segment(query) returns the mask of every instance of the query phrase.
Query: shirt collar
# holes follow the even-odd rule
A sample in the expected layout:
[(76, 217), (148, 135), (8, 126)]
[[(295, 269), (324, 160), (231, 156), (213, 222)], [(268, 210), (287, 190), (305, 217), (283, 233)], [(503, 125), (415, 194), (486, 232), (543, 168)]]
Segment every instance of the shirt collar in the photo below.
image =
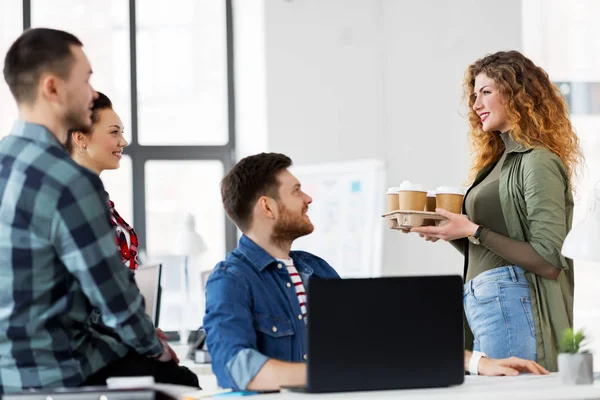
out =
[(516, 142), (511, 136), (512, 131), (506, 131), (508, 132), (501, 133), (500, 136), (505, 145), (506, 151), (508, 153), (523, 153), (531, 150), (532, 148), (520, 143)]
[(28, 122), (21, 120), (17, 120), (13, 126), (10, 134), (14, 136), (21, 137), (36, 142), (41, 143), (60, 148), (66, 151), (64, 145), (60, 143), (54, 134), (44, 126)]
[(272, 256), (268, 253), (261, 247), (254, 242), (248, 237), (246, 235), (242, 235), (239, 241), (238, 246), (238, 250), (246, 257), (247, 257), (251, 264), (261, 272), (267, 267), (273, 263), (277, 262), (277, 259)]

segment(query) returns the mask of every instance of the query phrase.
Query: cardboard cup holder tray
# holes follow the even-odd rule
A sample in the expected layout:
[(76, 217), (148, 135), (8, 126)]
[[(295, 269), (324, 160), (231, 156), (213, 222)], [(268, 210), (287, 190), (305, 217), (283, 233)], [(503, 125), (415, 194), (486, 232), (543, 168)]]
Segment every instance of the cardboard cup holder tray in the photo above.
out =
[(390, 229), (401, 230), (409, 230), (414, 227), (427, 226), (436, 226), (444, 224), (448, 219), (434, 212), (424, 211), (407, 211), (395, 210), (382, 215), (388, 222), (388, 226)]

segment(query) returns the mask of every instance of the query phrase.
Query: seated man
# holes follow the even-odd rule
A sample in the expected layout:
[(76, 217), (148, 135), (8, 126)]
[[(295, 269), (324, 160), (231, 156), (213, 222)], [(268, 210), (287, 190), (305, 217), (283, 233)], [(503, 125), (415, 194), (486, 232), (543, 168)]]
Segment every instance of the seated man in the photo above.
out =
[[(157, 332), (145, 311), (144, 302), (130, 270), (124, 266), (115, 246), (115, 234), (110, 222), (106, 193), (98, 175), (74, 162), (64, 147), (68, 129), (90, 130), (92, 123), (91, 106), (97, 95), (90, 85), (91, 66), (78, 39), (67, 32), (40, 28), (25, 31), (9, 49), (4, 61), (4, 76), (19, 108), (19, 118), (10, 134), (0, 142), (0, 299), (0, 394), (17, 392), (32, 388), (74, 387), (82, 385), (104, 385), (107, 377), (151, 375), (159, 382), (198, 386), (197, 376), (187, 369), (179, 366), (164, 334)], [(100, 310), (105, 329), (99, 330), (94, 323), (95, 309)]]
[[(338, 274), (322, 259), (306, 252), (290, 250), (294, 239), (312, 233), (314, 228), (307, 214), (308, 207), (312, 200), (301, 188), (300, 182), (288, 170), (292, 162), (286, 155), (272, 153), (263, 153), (242, 159), (226, 176), (221, 183), (222, 200), (227, 214), (243, 233), (238, 246), (225, 260), (216, 266), (207, 283), (206, 292), (206, 314), (203, 322), (207, 333), (207, 345), (212, 357), (212, 366), (220, 386), (237, 390), (272, 390), (284, 385), (301, 385), (306, 383), (306, 367), (304, 363), (307, 346), (305, 323), (307, 323), (305, 286), (311, 276), (325, 278), (339, 278)], [(480, 358), (477, 372), (487, 375), (514, 375), (520, 370), (536, 373), (548, 373), (542, 367), (531, 361), (516, 359), (495, 360)], [(465, 369), (469, 370), (471, 352), (465, 352)]]

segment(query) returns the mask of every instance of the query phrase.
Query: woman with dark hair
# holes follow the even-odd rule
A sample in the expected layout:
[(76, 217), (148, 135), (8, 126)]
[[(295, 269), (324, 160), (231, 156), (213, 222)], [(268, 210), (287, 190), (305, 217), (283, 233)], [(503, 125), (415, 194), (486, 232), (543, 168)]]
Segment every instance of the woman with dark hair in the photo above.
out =
[[(123, 150), (128, 144), (123, 135), (123, 124), (117, 113), (113, 109), (111, 100), (102, 93), (98, 91), (98, 97), (95, 101), (92, 108), (92, 128), (87, 132), (76, 130), (70, 131), (67, 137), (66, 147), (75, 162), (95, 172), (99, 175), (105, 170), (119, 169)], [(111, 221), (116, 231), (116, 241), (123, 263), (133, 271), (139, 266), (137, 255), (138, 249), (138, 240), (137, 235), (133, 229), (119, 214), (115, 209), (114, 204), (106, 194), (111, 214)]]
[(562, 332), (573, 325), (573, 307), (574, 285), (573, 263), (561, 254), (562, 243), (571, 228), (573, 212), (573, 176), (583, 158), (578, 139), (571, 125), (566, 104), (559, 90), (550, 81), (546, 72), (516, 50), (488, 55), (469, 66), (465, 74), (464, 93), (469, 105), (470, 138), (474, 154), (472, 169), (473, 184), (465, 196), (462, 214), (454, 214), (441, 209), (436, 210), (450, 220), (445, 226), (412, 228), (429, 241), (448, 240), (465, 255), (464, 305), (466, 318), (473, 336), (472, 346), (479, 358), (485, 353), (494, 359), (515, 356), (536, 361), (551, 371), (557, 371), (557, 347)]
[[(74, 161), (80, 165), (100, 175), (105, 170), (119, 169), (123, 150), (128, 144), (123, 135), (123, 124), (117, 113), (113, 109), (111, 100), (101, 92), (97, 92), (98, 96), (92, 107), (92, 126), (89, 131), (73, 130), (69, 131), (65, 145)], [(120, 217), (107, 193), (107, 201), (109, 205), (111, 221), (116, 231), (116, 242), (123, 262), (132, 272), (138, 268), (139, 264), (137, 257), (138, 240), (135, 231)], [(152, 366), (136, 365), (136, 360), (127, 358), (127, 362), (132, 364), (128, 367), (123, 367), (119, 370), (104, 369), (95, 374), (86, 381), (85, 385), (94, 385), (103, 384), (107, 376), (117, 376), (128, 368), (132, 370), (132, 375), (139, 375), (140, 370), (145, 370), (144, 375), (155, 375), (159, 372)], [(171, 366), (169, 374), (181, 374), (187, 378), (189, 383), (197, 385), (194, 374), (185, 367)], [(92, 328), (102, 332), (106, 335), (114, 335), (114, 332), (103, 325), (98, 310), (97, 314), (92, 317), (93, 323)], [(179, 364), (179, 359), (173, 350), (168, 346), (166, 334), (156, 327), (157, 336), (169, 349), (171, 361)]]

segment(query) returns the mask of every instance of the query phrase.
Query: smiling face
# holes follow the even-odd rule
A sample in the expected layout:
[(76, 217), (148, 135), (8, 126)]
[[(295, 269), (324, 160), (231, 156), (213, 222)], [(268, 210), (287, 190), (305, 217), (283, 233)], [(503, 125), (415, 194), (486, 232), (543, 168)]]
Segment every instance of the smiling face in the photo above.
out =
[(93, 124), (92, 132), (87, 134), (80, 132), (73, 133), (73, 139), (76, 149), (74, 156), (75, 160), (80, 164), (95, 171), (99, 174), (105, 170), (110, 170), (119, 168), (123, 150), (128, 144), (123, 135), (123, 124), (117, 113), (111, 108), (97, 110), (98, 116), (97, 123)]
[(506, 103), (502, 94), (499, 90), (493, 79), (489, 78), (485, 73), (481, 73), (476, 76), (473, 95), (475, 99), (473, 106), (473, 110), (478, 114), (481, 122), (483, 131), (488, 132), (505, 132), (510, 129), (505, 108)]

